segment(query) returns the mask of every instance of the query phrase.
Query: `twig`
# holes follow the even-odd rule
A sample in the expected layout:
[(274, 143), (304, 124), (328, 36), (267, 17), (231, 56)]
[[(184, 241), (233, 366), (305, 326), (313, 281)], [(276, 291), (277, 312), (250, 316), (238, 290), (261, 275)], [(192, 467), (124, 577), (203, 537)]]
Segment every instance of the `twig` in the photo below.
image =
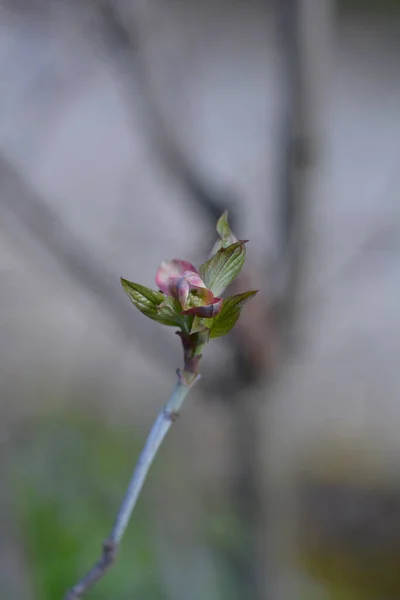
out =
[(189, 391), (201, 376), (191, 374), (189, 379), (186, 371), (182, 374), (178, 370), (178, 381), (170, 398), (159, 414), (150, 432), (133, 474), (132, 478), (120, 508), (113, 528), (109, 537), (104, 543), (101, 557), (90, 570), (65, 596), (65, 600), (78, 600), (105, 575), (116, 559), (116, 554), (145, 481), (148, 472), (161, 444), (171, 425), (177, 417), (180, 409)]

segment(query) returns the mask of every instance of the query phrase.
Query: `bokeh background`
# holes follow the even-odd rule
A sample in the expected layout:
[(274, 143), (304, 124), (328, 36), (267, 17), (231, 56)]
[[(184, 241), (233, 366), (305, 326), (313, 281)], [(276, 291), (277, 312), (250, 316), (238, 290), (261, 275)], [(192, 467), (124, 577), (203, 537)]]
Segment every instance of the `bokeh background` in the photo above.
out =
[(91, 600), (201, 600), (394, 600), (400, 598), (400, 309), (400, 62), (400, 3), (396, 1), (264, 0), (2, 0), (0, 7), (0, 386), (0, 597), (12, 600), (58, 600), (93, 561), (107, 535), (147, 432), (174, 384), (174, 371), (181, 361), (179, 343), (172, 330), (148, 321), (131, 306), (120, 286), (119, 276), (151, 286), (160, 260), (177, 256), (201, 264), (215, 240), (215, 220), (227, 208), (237, 236), (251, 239), (240, 289), (260, 288), (235, 331), (208, 348), (201, 381), (161, 449), (133, 517), (114, 570), (88, 595)]

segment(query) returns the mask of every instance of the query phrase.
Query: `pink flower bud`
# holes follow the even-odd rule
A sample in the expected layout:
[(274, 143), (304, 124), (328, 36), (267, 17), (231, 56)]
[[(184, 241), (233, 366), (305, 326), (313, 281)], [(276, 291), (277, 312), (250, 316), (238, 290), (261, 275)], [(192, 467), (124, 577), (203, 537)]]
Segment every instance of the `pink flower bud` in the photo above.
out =
[[(220, 312), (222, 305), (222, 299), (214, 297), (212, 291), (208, 289), (195, 267), (189, 262), (177, 259), (162, 262), (156, 274), (156, 282), (159, 289), (164, 293), (178, 300), (182, 308), (183, 314), (193, 314), (207, 318), (211, 318)], [(192, 292), (196, 300), (196, 307), (190, 302), (188, 307), (189, 294)]]
[(187, 271), (192, 271), (197, 273), (196, 269), (191, 263), (177, 259), (169, 261), (163, 261), (156, 273), (156, 282), (159, 289), (166, 294), (169, 295), (169, 285), (172, 278), (180, 277)]

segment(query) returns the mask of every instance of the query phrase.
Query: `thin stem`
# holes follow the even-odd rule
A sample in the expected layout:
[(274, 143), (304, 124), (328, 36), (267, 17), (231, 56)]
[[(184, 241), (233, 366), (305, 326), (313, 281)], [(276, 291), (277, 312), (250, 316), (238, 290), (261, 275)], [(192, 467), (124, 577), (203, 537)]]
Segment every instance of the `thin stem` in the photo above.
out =
[(98, 580), (102, 578), (115, 561), (117, 550), (122, 539), (137, 501), (142, 489), (148, 472), (161, 444), (173, 422), (176, 418), (188, 392), (201, 376), (188, 373), (181, 374), (178, 370), (178, 381), (170, 398), (159, 414), (151, 430), (133, 473), (132, 478), (119, 510), (114, 526), (110, 535), (103, 545), (102, 555), (92, 568), (65, 596), (65, 600), (79, 600)]
[(159, 448), (171, 425), (178, 415), (183, 402), (190, 388), (179, 380), (170, 398), (165, 406), (159, 414), (150, 432), (145, 445), (135, 469), (129, 486), (122, 504), (109, 540), (111, 543), (116, 544), (120, 543), (129, 521), (131, 515), (141, 491), (149, 469), (156, 455)]

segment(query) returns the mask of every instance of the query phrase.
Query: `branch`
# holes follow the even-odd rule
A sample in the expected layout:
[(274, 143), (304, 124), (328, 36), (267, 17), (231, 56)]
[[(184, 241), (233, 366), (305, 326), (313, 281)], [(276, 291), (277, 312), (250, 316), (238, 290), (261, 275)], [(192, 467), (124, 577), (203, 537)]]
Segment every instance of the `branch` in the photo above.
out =
[(118, 279), (112, 276), (103, 266), (100, 260), (93, 255), (87, 245), (66, 226), (60, 217), (45, 201), (40, 195), (31, 189), (28, 183), (11, 162), (0, 153), (0, 209), (10, 211), (27, 230), (60, 265), (65, 273), (87, 292), (113, 317), (116, 324), (129, 342), (140, 342), (141, 350), (156, 358), (165, 368), (173, 368), (173, 359), (165, 348), (171, 347), (165, 332), (158, 332), (163, 338), (162, 342), (153, 344), (143, 329), (140, 315), (133, 313), (129, 304), (121, 292)]
[(310, 251), (309, 218), (315, 201), (321, 202), (316, 184), (318, 180), (315, 174), (319, 165), (319, 152), (324, 143), (322, 127), (329, 74), (329, 63), (330, 31), (332, 19), (332, 0), (276, 0), (275, 7), (283, 77), (280, 156), (280, 188), (278, 194), (280, 212), (280, 258), (276, 270), (278, 275), (282, 274), (279, 294), (280, 326), (286, 351), (290, 351), (289, 346), (296, 344), (297, 328), (300, 311), (300, 302), (304, 292), (305, 273)]
[[(274, 383), (281, 373), (289, 354), (294, 350), (298, 335), (300, 295), (304, 287), (310, 195), (314, 193), (311, 170), (314, 148), (319, 141), (315, 125), (316, 92), (321, 88), (320, 70), (315, 74), (315, 55), (321, 57), (321, 43), (315, 48), (315, 28), (319, 33), (323, 8), (327, 0), (309, 0), (274, 0), (282, 62), (283, 93), (280, 99), (281, 130), (277, 145), (279, 156), (279, 176), (277, 198), (278, 220), (277, 224), (279, 244), (277, 262), (266, 276), (268, 281), (268, 295), (265, 305), (257, 316), (257, 305), (253, 304), (248, 323), (241, 323), (247, 335), (254, 329), (255, 353), (248, 355), (251, 346), (238, 345), (236, 369), (249, 382), (256, 380), (257, 372), (254, 368), (263, 350), (262, 362), (257, 373), (264, 371), (265, 400), (270, 403), (275, 390)], [(247, 397), (245, 403), (239, 401), (232, 415), (232, 494), (235, 501), (235, 511), (241, 524), (248, 532), (248, 541), (231, 566), (239, 596), (255, 600), (268, 598), (269, 581), (265, 586), (265, 567), (268, 562), (264, 551), (266, 530), (269, 514), (265, 512), (265, 504), (259, 482), (260, 432), (260, 414), (255, 400)], [(310, 12), (312, 8), (320, 12), (317, 28)], [(255, 316), (252, 329), (249, 321)], [(240, 335), (240, 327), (235, 332)]]
[[(187, 270), (187, 262), (177, 260), (165, 262), (157, 272), (156, 280), (163, 292), (156, 292), (139, 284), (122, 280), (124, 289), (136, 308), (150, 319), (181, 327), (177, 333), (181, 339), (184, 357), (184, 372), (178, 371), (178, 379), (174, 392), (154, 424), (138, 462), (110, 536), (103, 545), (103, 554), (94, 566), (67, 595), (65, 600), (77, 600), (101, 578), (114, 562), (117, 551), (142, 488), (149, 469), (166, 434), (177, 416), (187, 394), (199, 378), (198, 370), (204, 348), (212, 337), (219, 337), (228, 333), (236, 323), (245, 300), (255, 296), (256, 291), (249, 291), (242, 296), (242, 304), (232, 319), (229, 301), (225, 307), (206, 284), (207, 279), (221, 293), (235, 278), (242, 267), (245, 256), (245, 248), (243, 242), (223, 247), (199, 268), (205, 278), (205, 282), (196, 271)], [(205, 311), (209, 315), (208, 307), (216, 307), (216, 303), (220, 306), (215, 315), (221, 315), (222, 321), (218, 323), (213, 317), (203, 316)], [(238, 249), (243, 259), (232, 263), (232, 253)], [(198, 294), (199, 287), (207, 291), (207, 297), (202, 300)], [(183, 288), (187, 285), (185, 297), (177, 299), (177, 295)], [(193, 321), (192, 314), (198, 318), (197, 322)], [(168, 292), (167, 300), (162, 296)], [(191, 334), (192, 329), (198, 329)]]
[(189, 199), (202, 210), (211, 221), (216, 221), (225, 210), (229, 209), (231, 226), (234, 230), (237, 224), (234, 219), (233, 200), (230, 194), (221, 193), (211, 189), (198, 174), (186, 157), (159, 106), (152, 90), (152, 86), (148, 76), (142, 46), (142, 37), (140, 19), (134, 6), (130, 12), (129, 25), (126, 25), (124, 17), (114, 1), (106, 0), (100, 0), (97, 5), (103, 20), (108, 45), (114, 58), (115, 68), (123, 75), (125, 92), (130, 106), (140, 100), (141, 121), (145, 123), (153, 141), (155, 149), (158, 153), (163, 163), (185, 188)]
[(178, 370), (178, 380), (170, 398), (159, 414), (150, 432), (133, 474), (132, 478), (120, 508), (113, 528), (109, 537), (104, 543), (101, 557), (84, 577), (65, 595), (65, 600), (78, 600), (103, 577), (115, 561), (118, 549), (144, 484), (147, 475), (161, 445), (172, 424), (176, 419), (187, 394), (200, 377), (199, 375), (191, 375), (189, 381), (185, 372), (181, 374)]

